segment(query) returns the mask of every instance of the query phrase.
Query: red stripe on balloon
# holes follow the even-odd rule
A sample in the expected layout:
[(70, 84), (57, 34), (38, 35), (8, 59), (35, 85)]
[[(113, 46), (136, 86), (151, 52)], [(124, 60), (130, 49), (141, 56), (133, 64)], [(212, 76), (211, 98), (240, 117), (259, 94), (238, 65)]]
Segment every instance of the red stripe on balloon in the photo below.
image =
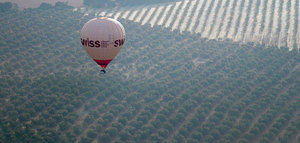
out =
[(94, 61), (104, 69), (106, 68), (108, 64), (112, 61), (112, 59), (108, 60), (101, 60), (93, 59)]

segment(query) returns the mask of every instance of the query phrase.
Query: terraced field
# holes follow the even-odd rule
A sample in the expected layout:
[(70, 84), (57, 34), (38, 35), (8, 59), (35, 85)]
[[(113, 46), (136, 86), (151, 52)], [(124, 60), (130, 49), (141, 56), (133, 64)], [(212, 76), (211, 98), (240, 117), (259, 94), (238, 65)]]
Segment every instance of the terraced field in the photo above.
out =
[(230, 39), (231, 40), (241, 42), (253, 42), (269, 46), (288, 47), (290, 50), (294, 48), (300, 48), (300, 38), (299, 11), (300, 7), (299, 0), (184, 0), (180, 2), (146, 6), (134, 7), (115, 8), (112, 10), (94, 10), (89, 14), (95, 14), (95, 16), (102, 16), (111, 17), (117, 19), (124, 18), (139, 23), (142, 25), (149, 24), (152, 26), (161, 25), (172, 30), (187, 31), (192, 33), (199, 34), (204, 38), (222, 40)]

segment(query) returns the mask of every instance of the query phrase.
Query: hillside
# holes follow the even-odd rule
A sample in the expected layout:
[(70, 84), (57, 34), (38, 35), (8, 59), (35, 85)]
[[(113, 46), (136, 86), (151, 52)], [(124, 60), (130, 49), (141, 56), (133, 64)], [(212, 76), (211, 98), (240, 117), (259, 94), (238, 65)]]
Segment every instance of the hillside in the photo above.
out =
[(79, 7), (83, 6), (83, 0), (25, 0), (27, 1), (23, 0), (0, 0), (0, 3), (9, 2), (15, 5), (21, 10), (25, 9), (26, 8), (35, 8), (39, 7), (42, 3), (46, 3), (48, 4), (55, 5), (55, 3), (60, 2), (62, 2), (74, 7)]
[(288, 47), (290, 50), (294, 48), (300, 48), (300, 37), (299, 14), (300, 5), (298, 0), (186, 0), (169, 3), (138, 6), (132, 6), (122, 7), (122, 6), (104, 9), (95, 9), (92, 11), (87, 11), (88, 14), (115, 18), (113, 19), (124, 18), (139, 23), (143, 25), (147, 23), (154, 25), (159, 25), (176, 30), (185, 31), (198, 34), (203, 38), (213, 39), (222, 41), (223, 40), (229, 39), (236, 42), (244, 42), (242, 43), (253, 42), (269, 46)]
[[(142, 25), (126, 18), (117, 19), (124, 25), (126, 32), (126, 42), (122, 50), (109, 66), (105, 75), (99, 74), (100, 68), (89, 57), (81, 46), (80, 41), (80, 30), (84, 23), (95, 16), (90, 9), (75, 9), (60, 3), (53, 7), (46, 5), (33, 9), (27, 9), (23, 11), (11, 10), (0, 12), (0, 59), (0, 142), (128, 142), (206, 142), (213, 143), (236, 142), (280, 142), (284, 143), (299, 142), (299, 91), (300, 59), (297, 47), (290, 51), (288, 47), (279, 48), (274, 46), (266, 48), (266, 44), (259, 44), (251, 43), (243, 44), (228, 40), (219, 41), (201, 37), (202, 35), (158, 25), (152, 25), (146, 22)], [(90, 14), (83, 15), (90, 10)]]

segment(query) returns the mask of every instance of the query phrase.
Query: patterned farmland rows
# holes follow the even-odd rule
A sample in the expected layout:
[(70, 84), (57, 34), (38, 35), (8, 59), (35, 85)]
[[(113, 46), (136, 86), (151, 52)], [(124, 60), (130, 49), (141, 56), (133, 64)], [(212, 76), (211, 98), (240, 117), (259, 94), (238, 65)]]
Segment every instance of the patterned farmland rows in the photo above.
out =
[[(232, 102), (234, 102), (233, 100)], [(227, 113), (228, 115), (228, 112)]]
[(150, 118), (150, 120), (151, 120), (151, 119)]
[(96, 12), (96, 16), (103, 16), (117, 18), (115, 19), (122, 18), (137, 22), (143, 25), (149, 23), (151, 26), (162, 25), (167, 28), (169, 27), (173, 30), (188, 31), (192, 33), (199, 33), (201, 37), (206, 38), (220, 40), (229, 39), (240, 42), (252, 42), (263, 43), (270, 46), (287, 47), (291, 50), (294, 48), (300, 48), (298, 14), (299, 4), (299, 0), (292, 1), (284, 0), (228, 0), (224, 1), (216, 0), (209, 0), (205, 1), (201, 0), (186, 0), (178, 2), (154, 5), (124, 8), (118, 11), (116, 10), (103, 10), (100, 12)]
[[(168, 116), (170, 117), (171, 116), (175, 116), (179, 109), (171, 113), (172, 114)], [(152, 123), (150, 122), (156, 119), (156, 117), (157, 113), (154, 117), (153, 115), (153, 118), (148, 121), (148, 123)], [(185, 91), (188, 91), (188, 89), (185, 89)], [(184, 95), (182, 94), (178, 94), (182, 96)], [(163, 109), (165, 108), (161, 108), (161, 112), (162, 110)], [(176, 98), (177, 100), (181, 98)], [(181, 92), (184, 93), (184, 91)], [(181, 106), (180, 104), (179, 107)], [(145, 126), (147, 126), (146, 124)], [(203, 78), (203, 80), (204, 80), (204, 79)], [(181, 100), (181, 102), (182, 102), (182, 101)], [(159, 112), (160, 112), (160, 111), (159, 110)], [(155, 131), (154, 130), (154, 132), (155, 132)]]
[[(269, 138), (267, 139), (271, 141), (276, 137), (277, 137), (278, 133), (279, 133), (278, 129), (275, 128), (281, 125), (279, 123), (282, 119), (283, 116), (289, 116), (285, 114), (284, 111), (289, 108), (298, 108), (295, 106), (297, 106), (295, 102), (291, 101), (287, 103), (286, 103), (283, 109), (277, 109), (282, 112), (276, 114), (274, 118), (271, 122), (272, 123), (268, 124), (266, 128), (262, 131), (258, 137), (256, 137), (254, 141), (258, 141), (261, 142), (265, 141), (265, 138)], [(294, 142), (296, 141), (291, 141)], [(263, 120), (262, 118), (261, 120)]]
[[(275, 90), (268, 90), (273, 92), (274, 91)], [(251, 103), (253, 103), (252, 101)], [(242, 117), (241, 115), (240, 117)], [(273, 93), (273, 94), (274, 94), (275, 93)], [(250, 105), (249, 104), (249, 106), (250, 106)], [(245, 114), (245, 113), (244, 112), (244, 114)], [(238, 118), (238, 120), (239, 120), (239, 119)]]
[[(288, 120), (289, 119), (291, 120), (286, 121), (286, 123), (281, 126), (283, 126), (278, 134), (275, 138), (274, 140), (278, 142), (287, 142), (291, 140), (289, 137), (291, 136), (289, 135), (288, 135), (290, 131), (288, 131), (289, 128), (293, 128), (297, 127), (294, 125), (298, 123), (296, 122), (299, 122), (300, 112), (298, 111), (295, 112), (291, 115), (287, 113), (284, 115), (282, 116), (287, 116)], [(299, 139), (299, 135), (297, 136), (295, 135), (296, 138), (294, 139)], [(296, 133), (293, 134), (300, 134), (296, 132)], [(297, 109), (297, 106), (296, 107)]]
[[(88, 114), (81, 115), (79, 119), (75, 122), (74, 126), (76, 125), (80, 125), (81, 129), (82, 127), (80, 135), (77, 136), (77, 141), (80, 141), (83, 136), (85, 136), (87, 129), (91, 128), (98, 120), (98, 119), (102, 118), (102, 115), (106, 115), (108, 113), (114, 113), (113, 110), (117, 110), (118, 114), (119, 114), (125, 109), (118, 109), (114, 106), (113, 105), (110, 109), (112, 110), (106, 110), (107, 107), (108, 109), (108, 105), (114, 104), (116, 104), (112, 102), (115, 102), (116, 98), (117, 94), (122, 94), (118, 92), (114, 95), (109, 97), (104, 97), (96, 96), (94, 100), (93, 99), (88, 102), (93, 102), (89, 104), (84, 104), (86, 105), (85, 110), (88, 110), (88, 113)], [(107, 95), (107, 93), (103, 92), (105, 93), (100, 93), (106, 95)], [(93, 120), (95, 121), (90, 122), (89, 119)], [(124, 97), (122, 101), (126, 100), (124, 99)], [(122, 103), (125, 104), (127, 103), (125, 102)], [(100, 103), (96, 103), (100, 101)], [(83, 111), (86, 112), (87, 112), (87, 111)], [(126, 105), (122, 105), (124, 106)], [(84, 117), (84, 121), (83, 119)], [(118, 111), (119, 110), (121, 111)], [(87, 121), (89, 122), (86, 122)]]
[[(220, 91), (225, 89), (222, 89), (226, 87), (223, 86), (219, 87), (213, 87), (218, 89), (220, 90), (216, 91), (212, 90), (211, 92), (207, 92), (212, 96), (217, 95), (215, 96), (219, 96), (221, 97), (217, 97), (221, 100), (215, 101), (216, 104), (221, 103), (221, 102), (224, 97), (223, 97), (219, 95), (223, 95), (221, 94), (222, 92)], [(195, 111), (196, 111), (201, 108), (201, 105), (203, 104), (197, 104), (199, 105), (190, 110), (194, 110), (191, 112), (190, 111), (188, 117), (192, 118), (195, 114), (194, 115)], [(177, 135), (177, 133), (184, 124), (184, 122), (182, 122), (176, 130), (177, 131), (173, 132), (173, 135), (170, 135), (172, 136), (175, 135)], [(211, 116), (214, 111), (215, 110), (210, 110), (213, 112), (209, 112), (209, 114), (203, 122), (204, 122)], [(188, 118), (184, 119), (189, 121), (189, 119)], [(216, 105), (213, 107), (211, 108), (216, 108)], [(208, 87), (204, 87), (206, 88), (210, 88), (210, 86)], [(170, 136), (169, 136), (168, 140), (170, 140)], [(227, 58), (231, 56), (229, 55), (228, 55)], [(216, 74), (218, 74), (217, 72)], [(230, 72), (229, 74), (231, 74)]]
[[(175, 80), (174, 82), (176, 82)], [(126, 126), (127, 126), (127, 125), (126, 124)]]
[[(172, 115), (170, 115), (170, 118), (171, 118), (176, 115), (176, 114), (180, 109), (176, 110), (175, 112), (172, 113)], [(222, 60), (219, 60), (218, 62), (215, 63), (218, 63), (221, 62)], [(209, 76), (212, 76), (218, 73), (215, 73)], [(228, 55), (226, 57), (230, 56), (230, 54)], [(208, 87), (205, 87), (206, 88), (210, 87), (209, 85)], [(224, 58), (225, 60), (226, 58)], [(205, 80), (203, 80), (204, 82)], [(234, 52), (235, 53), (235, 52)], [(203, 87), (204, 88), (204, 87)], [(184, 104), (184, 103), (183, 104)]]
[[(253, 43), (245, 44), (234, 43), (230, 41), (217, 42), (213, 40), (203, 39), (200, 35), (209, 36), (211, 30), (220, 28), (220, 26), (209, 26), (212, 21), (217, 20), (222, 15), (230, 12), (230, 8), (226, 13), (225, 8), (217, 10), (220, 6), (233, 5), (234, 0), (207, 2), (202, 8), (204, 14), (198, 16), (207, 21), (203, 32), (198, 35), (183, 31), (181, 23), (193, 19), (192, 11), (201, 10), (200, 0), (180, 2), (168, 28), (164, 28), (164, 24), (173, 11), (174, 6), (164, 5), (150, 5), (146, 8), (142, 6), (136, 9), (117, 9), (101, 12), (99, 10), (87, 12), (85, 17), (81, 17), (81, 13), (77, 13), (81, 23), (77, 25), (78, 29), (84, 21), (99, 15), (123, 18), (119, 20), (127, 27), (128, 45), (109, 68), (118, 70), (111, 71), (106, 77), (117, 76), (113, 81), (106, 81), (102, 76), (91, 73), (98, 71), (85, 64), (88, 60), (79, 62), (85, 63), (83, 77), (87, 73), (91, 76), (87, 79), (83, 78), (77, 82), (63, 80), (58, 87), (65, 84), (70, 85), (57, 94), (49, 97), (59, 97), (56, 105), (52, 100), (45, 106), (52, 109), (41, 110), (47, 112), (39, 116), (39, 112), (31, 112), (29, 119), (33, 121), (34, 128), (39, 132), (43, 127), (42, 123), (53, 124), (48, 128), (60, 135), (68, 142), (219, 142), (263, 142), (285, 140), (295, 143), (299, 136), (295, 126), (298, 122), (297, 90), (299, 90), (299, 52), (295, 50), (289, 52), (286, 48), (278, 49), (274, 47), (270, 48)], [(24, 107), (30, 107), (31, 103), (39, 102), (43, 103), (42, 96), (37, 96), (33, 101), (29, 97), (39, 92), (35, 89), (24, 93), (30, 95), (25, 97), (11, 95), (12, 99), (6, 97), (20, 86), (5, 89), (6, 85), (1, 83), (4, 96), (0, 101), (5, 105), (0, 107), (5, 121), (11, 120), (9, 114), (19, 114), (8, 111), (6, 105), (21, 103), (16, 106), (18, 112)], [(252, 6), (263, 3), (258, 0), (251, 1), (246, 0), (239, 4), (243, 12), (238, 19), (239, 14), (232, 18), (233, 25), (237, 25), (234, 37), (243, 36), (241, 31), (257, 27), (251, 19), (260, 13), (261, 8)], [(59, 47), (45, 56), (54, 62), (59, 63), (58, 56), (62, 50), (67, 50), (77, 43), (73, 42), (66, 48)], [(290, 20), (287, 15), (291, 15), (292, 8), (276, 20), (285, 19), (286, 23), (282, 22), (273, 25), (277, 25), (277, 30), (288, 26)], [(26, 49), (25, 56), (40, 55), (41, 51), (32, 52), (36, 47)], [(19, 53), (20, 51), (5, 47), (0, 52), (13, 53)], [(32, 86), (48, 87), (48, 82), (37, 81)], [(69, 57), (81, 57), (77, 50), (65, 54)], [(17, 56), (4, 55), (1, 59), (8, 57), (10, 61), (18, 60)], [(55, 87), (43, 90), (47, 94), (60, 89)], [(283, 1), (282, 12), (290, 7), (288, 2)], [(81, 89), (83, 82), (96, 81), (90, 85)], [(139, 23), (131, 22), (136, 20), (143, 8), (145, 12), (140, 16)], [(57, 64), (49, 63), (52, 72), (57, 75), (54, 70)], [(54, 81), (54, 86), (59, 80), (50, 77), (50, 81)], [(17, 91), (17, 95), (23, 91), (32, 87), (28, 86), (27, 88)], [(30, 100), (30, 104), (19, 102), (23, 100)], [(21, 28), (22, 34), (13, 36), (22, 37), (25, 31)], [(179, 13), (183, 16), (190, 15), (190, 17), (180, 18)], [(9, 66), (5, 63), (1, 70)], [(80, 31), (76, 30), (74, 34), (79, 35)], [(51, 117), (46, 120), (49, 111)], [(30, 64), (38, 64), (36, 60)], [(250, 11), (248, 16), (244, 11)], [(161, 21), (162, 25), (155, 27)], [(71, 71), (75, 68), (70, 68), (66, 71)], [(8, 42), (12, 38), (7, 36)], [(190, 25), (184, 26), (187, 30)], [(66, 94), (69, 90), (74, 92)], [(280, 13), (280, 5), (277, 12)], [(211, 9), (209, 13), (204, 11)], [(274, 33), (282, 33), (281, 30)], [(248, 28), (247, 23), (252, 26)], [(148, 40), (137, 40), (141, 38)], [(195, 24), (196, 29), (199, 24)], [(172, 31), (172, 27), (177, 27)], [(44, 47), (42, 45), (36, 49)], [(162, 16), (166, 17), (163, 21)], [(39, 109), (35, 107), (34, 111)]]
[[(268, 112), (269, 109), (270, 111), (270, 106), (266, 107), (265, 109), (261, 109), (262, 112), (255, 113), (259, 115), (255, 115), (255, 119), (253, 120), (249, 126), (248, 130), (244, 132), (241, 136), (242, 136), (249, 134), (250, 130), (252, 130), (252, 129), (257, 122), (261, 120), (259, 119)], [(281, 83), (285, 82), (287, 80), (292, 79), (292, 76), (291, 78), (289, 73), (288, 76), (280, 80), (278, 84), (277, 85), (272, 87), (272, 90), (268, 90), (271, 91), (276, 91), (276, 88), (280, 88), (282, 86)], [(291, 85), (287, 86), (286, 88), (282, 89), (281, 90), (279, 94), (278, 95), (280, 96), (275, 97), (274, 101), (281, 101), (280, 97), (281, 98), (282, 98), (282, 94), (285, 94), (282, 92), (286, 92), (286, 89), (290, 89)], [(270, 94), (274, 94), (272, 93), (267, 93)], [(284, 67), (286, 66), (281, 66)]]

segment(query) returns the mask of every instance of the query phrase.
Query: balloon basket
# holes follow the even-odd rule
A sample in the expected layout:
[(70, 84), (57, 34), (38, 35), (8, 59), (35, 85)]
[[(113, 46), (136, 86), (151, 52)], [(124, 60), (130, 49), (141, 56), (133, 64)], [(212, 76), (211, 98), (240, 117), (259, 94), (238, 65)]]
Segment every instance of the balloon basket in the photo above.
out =
[(100, 72), (101, 74), (105, 74), (106, 72), (103, 68)]

